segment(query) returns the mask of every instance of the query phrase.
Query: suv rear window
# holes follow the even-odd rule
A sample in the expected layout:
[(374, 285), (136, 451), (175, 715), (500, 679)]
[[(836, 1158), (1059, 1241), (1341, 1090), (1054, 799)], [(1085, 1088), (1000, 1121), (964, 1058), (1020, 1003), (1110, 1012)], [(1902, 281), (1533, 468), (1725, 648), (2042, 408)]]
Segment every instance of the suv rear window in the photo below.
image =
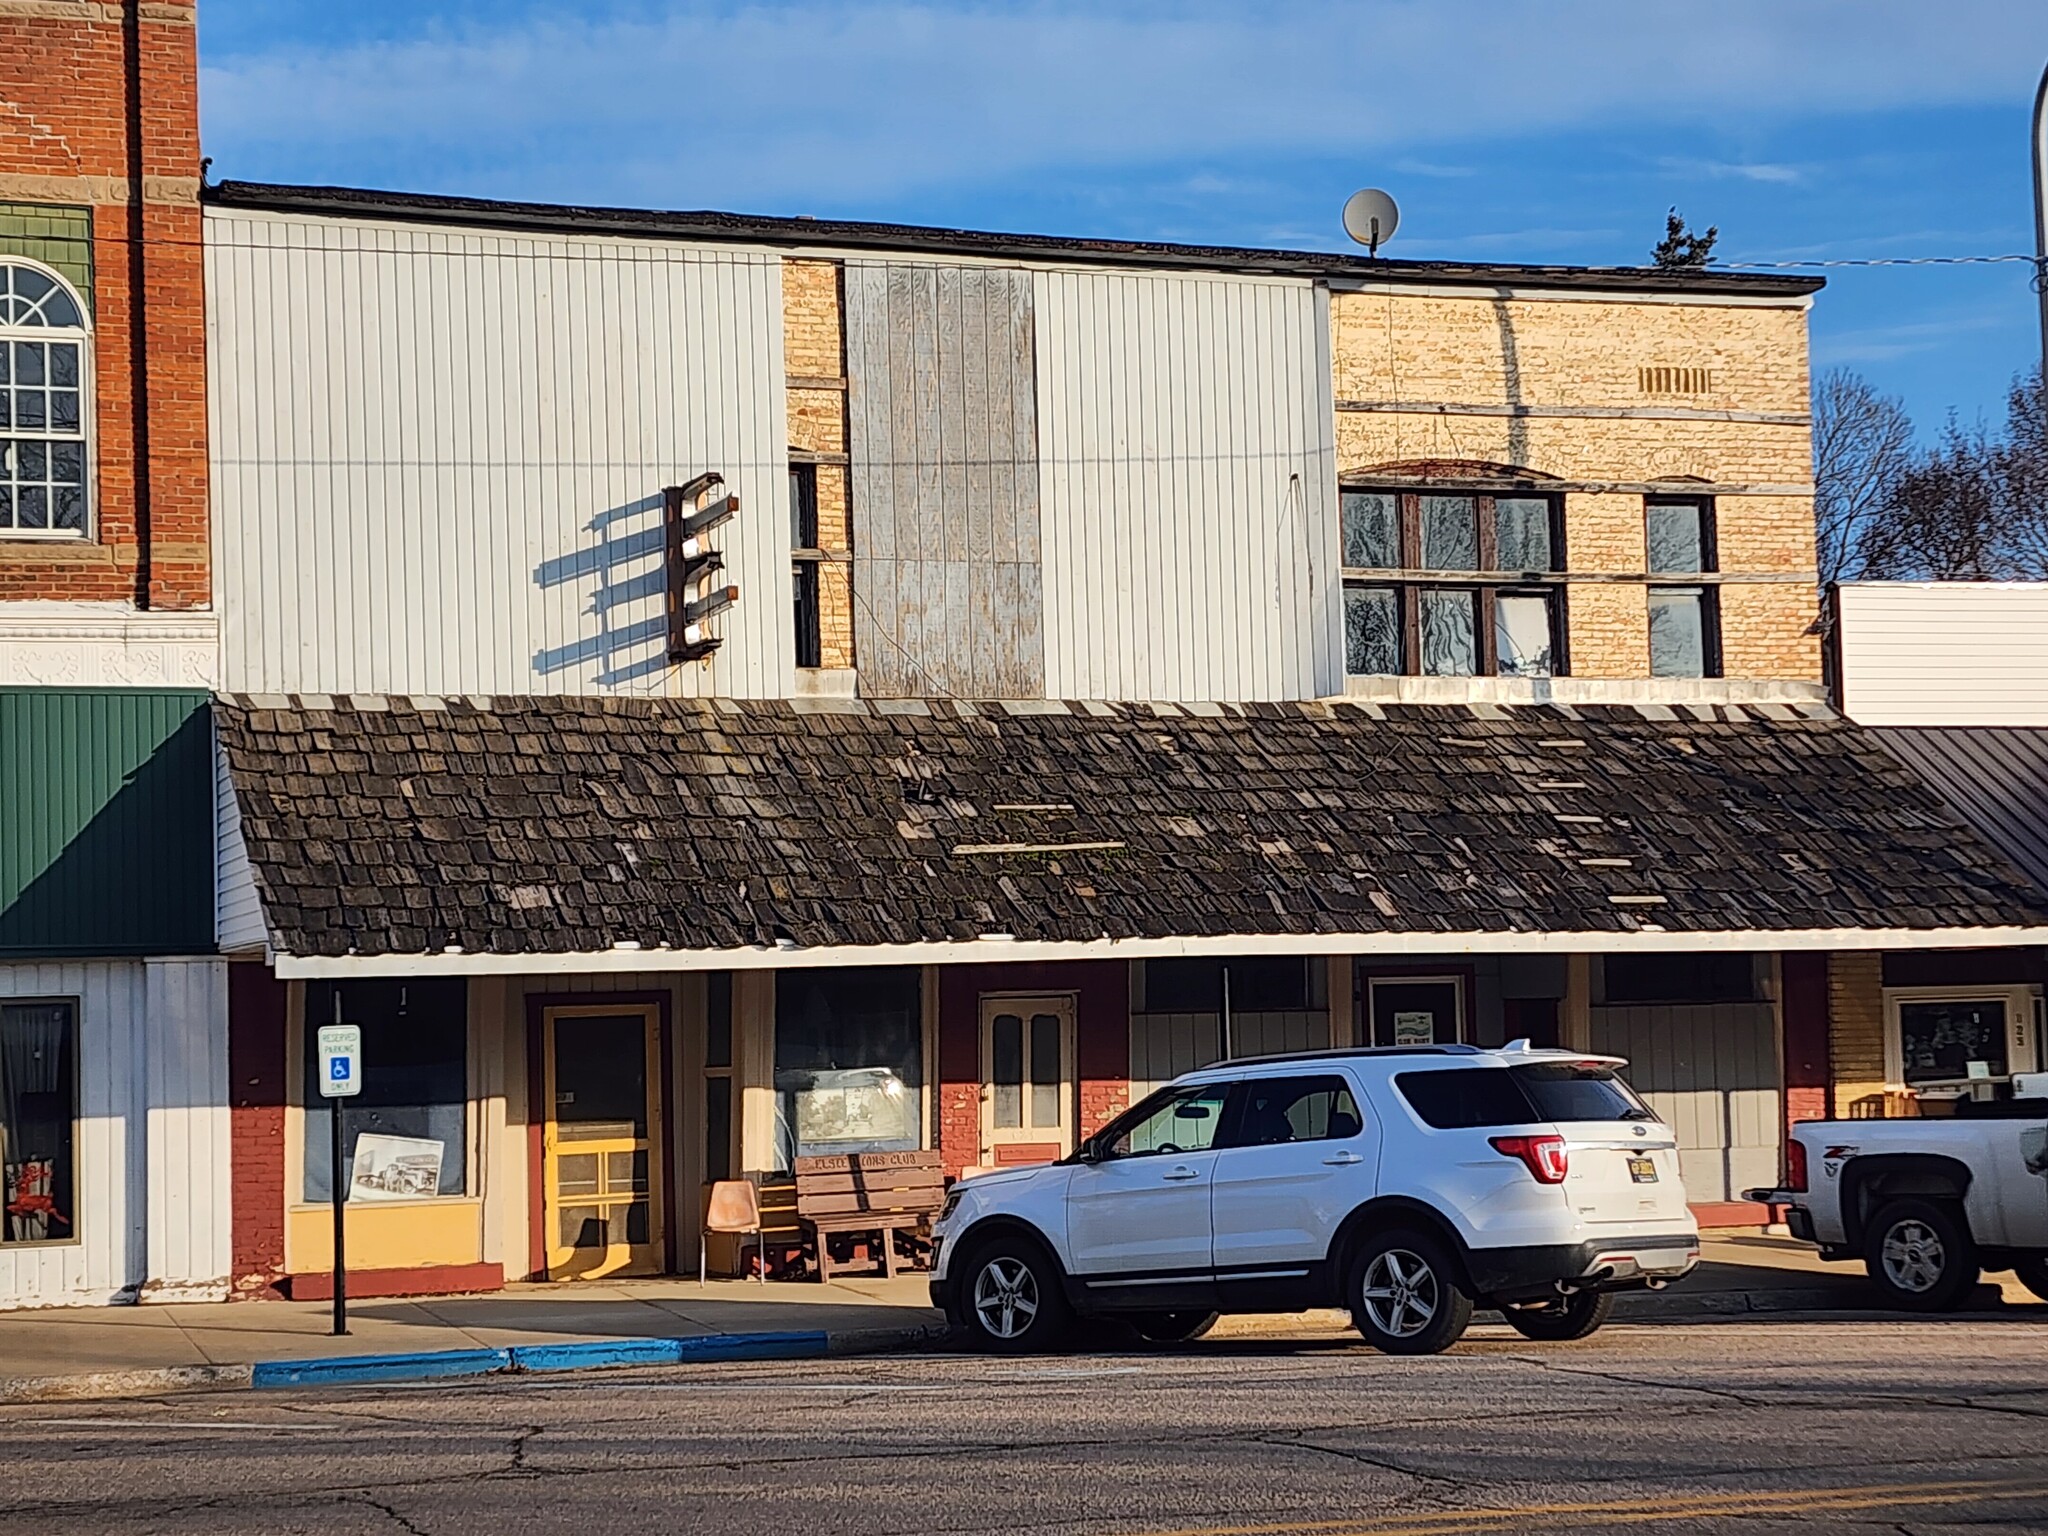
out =
[(1652, 1121), (1657, 1117), (1611, 1069), (1596, 1064), (1550, 1063), (1512, 1068), (1512, 1074), (1544, 1122)]
[(1393, 1079), (1400, 1092), (1425, 1123), (1438, 1130), (1527, 1125), (1538, 1118), (1508, 1068), (1472, 1068), (1404, 1072)]
[(1555, 1062), (1508, 1068), (1439, 1069), (1396, 1074), (1395, 1085), (1426, 1124), (1437, 1129), (1464, 1129), (1518, 1126), (1544, 1122), (1654, 1121), (1658, 1118), (1611, 1069), (1596, 1064)]

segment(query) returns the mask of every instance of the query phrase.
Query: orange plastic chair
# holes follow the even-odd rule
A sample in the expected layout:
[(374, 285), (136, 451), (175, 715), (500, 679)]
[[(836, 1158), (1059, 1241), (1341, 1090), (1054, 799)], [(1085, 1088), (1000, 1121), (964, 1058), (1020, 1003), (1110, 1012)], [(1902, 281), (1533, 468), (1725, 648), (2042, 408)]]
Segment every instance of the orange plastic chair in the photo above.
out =
[(765, 1285), (765, 1238), (763, 1234), (757, 1189), (753, 1182), (744, 1179), (715, 1181), (708, 1187), (704, 1219), (700, 1231), (700, 1285), (708, 1280), (708, 1234), (714, 1232), (744, 1235), (750, 1233), (756, 1237), (758, 1262), (757, 1277)]

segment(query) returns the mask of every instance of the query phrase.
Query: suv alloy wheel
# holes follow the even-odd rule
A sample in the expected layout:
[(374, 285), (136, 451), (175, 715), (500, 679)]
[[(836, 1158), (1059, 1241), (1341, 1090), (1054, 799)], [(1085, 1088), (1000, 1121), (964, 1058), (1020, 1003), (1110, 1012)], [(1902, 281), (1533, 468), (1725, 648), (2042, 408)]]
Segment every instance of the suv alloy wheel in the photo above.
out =
[(1360, 1248), (1352, 1264), (1347, 1295), (1355, 1326), (1366, 1340), (1384, 1353), (1408, 1355), (1437, 1354), (1457, 1342), (1469, 1323), (1475, 1305), (1442, 1241), (1425, 1233), (1399, 1230), (1374, 1235)]
[(1004, 1353), (1037, 1352), (1054, 1348), (1067, 1334), (1072, 1317), (1058, 1272), (1041, 1248), (1020, 1237), (997, 1236), (972, 1254), (965, 1270), (963, 1296), (968, 1330), (977, 1346)]

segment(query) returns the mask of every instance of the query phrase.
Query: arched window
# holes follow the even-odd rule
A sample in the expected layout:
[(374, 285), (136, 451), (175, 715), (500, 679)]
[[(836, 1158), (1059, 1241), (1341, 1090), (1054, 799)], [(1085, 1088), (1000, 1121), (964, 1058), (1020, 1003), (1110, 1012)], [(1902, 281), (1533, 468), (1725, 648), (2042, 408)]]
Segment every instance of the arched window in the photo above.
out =
[(0, 537), (82, 538), (90, 528), (88, 428), (89, 424), (90, 336), (83, 307), (75, 293), (55, 274), (22, 260), (0, 258)]

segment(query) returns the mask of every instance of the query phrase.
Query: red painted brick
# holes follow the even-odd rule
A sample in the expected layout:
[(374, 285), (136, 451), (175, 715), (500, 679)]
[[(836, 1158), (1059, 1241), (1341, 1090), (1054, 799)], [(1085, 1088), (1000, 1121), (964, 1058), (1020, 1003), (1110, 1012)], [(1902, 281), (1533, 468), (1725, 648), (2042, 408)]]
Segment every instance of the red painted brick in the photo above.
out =
[[(84, 547), (0, 540), (0, 599), (133, 600), (143, 555), (137, 527), (138, 487), (150, 488), (149, 602), (164, 609), (205, 607), (210, 602), (203, 283), (199, 208), (194, 200), (144, 203), (131, 179), (130, 118), (139, 118), (142, 175), (196, 182), (199, 168), (196, 28), (159, 19), (165, 6), (148, 7), (138, 27), (139, 111), (130, 114), (123, 28), (96, 9), (79, 15), (0, 12), (0, 173), (55, 179), (51, 200), (93, 208), (96, 384), (96, 543)], [(143, 344), (148, 352), (148, 431), (141, 433), (133, 351), (135, 336), (131, 236), (142, 241)], [(137, 444), (147, 435), (148, 463), (140, 463)], [(127, 197), (109, 197), (108, 184), (127, 188)]]
[(237, 962), (229, 968), (229, 1042), (233, 1293), (239, 1296), (276, 1295), (285, 1274), (284, 1235), (285, 1224), (286, 986), (262, 963)]

